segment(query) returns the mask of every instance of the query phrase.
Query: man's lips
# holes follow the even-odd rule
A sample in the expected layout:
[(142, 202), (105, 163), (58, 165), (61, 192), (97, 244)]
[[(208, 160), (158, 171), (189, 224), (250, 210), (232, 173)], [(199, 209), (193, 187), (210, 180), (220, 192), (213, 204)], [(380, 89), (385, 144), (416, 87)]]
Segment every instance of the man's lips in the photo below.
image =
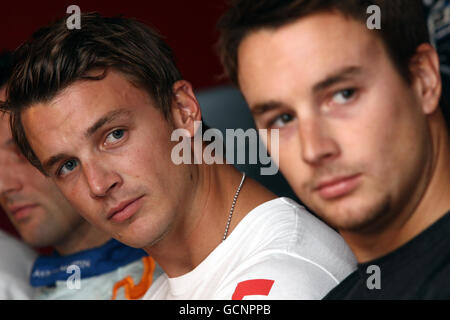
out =
[(140, 200), (144, 197), (143, 196), (139, 196), (139, 197), (129, 200), (121, 202), (121, 203), (108, 211), (107, 218), (108, 220), (112, 220), (116, 222), (122, 222), (126, 220), (135, 214), (141, 207), (142, 201)]
[(28, 217), (32, 210), (39, 206), (37, 205), (39, 204), (27, 204), (23, 205), (17, 205), (10, 207), (8, 207), (8, 210), (17, 221), (19, 221)]
[(314, 190), (318, 192), (321, 197), (326, 200), (335, 198), (343, 196), (351, 192), (359, 185), (360, 181), (361, 174), (355, 174), (355, 175), (340, 177), (335, 177), (324, 179), (318, 183), (316, 188)]

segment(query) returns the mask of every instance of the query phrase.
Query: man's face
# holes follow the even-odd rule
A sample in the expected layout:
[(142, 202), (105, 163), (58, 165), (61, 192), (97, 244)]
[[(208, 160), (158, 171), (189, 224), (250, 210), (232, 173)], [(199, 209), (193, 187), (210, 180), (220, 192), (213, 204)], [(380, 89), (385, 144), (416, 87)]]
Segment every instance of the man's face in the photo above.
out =
[(241, 88), (259, 128), (279, 129), (280, 137), (279, 151), (269, 149), (272, 153), (279, 152), (280, 169), (302, 201), (331, 224), (343, 230), (362, 230), (388, 220), (391, 213), (398, 212), (421, 197), (417, 193), (418, 186), (423, 184), (423, 171), (429, 154), (427, 123), (415, 91), (401, 77), (388, 56), (381, 40), (361, 23), (336, 14), (322, 13), (301, 19), (291, 24), (274, 30), (264, 29), (252, 33), (243, 40), (238, 52), (239, 66), (238, 75)]
[[(24, 158), (13, 141), (9, 127), (9, 116), (0, 114), (0, 204), (24, 240), (31, 246), (40, 247), (52, 246), (62, 241), (77, 226), (84, 221), (65, 199), (54, 183), (43, 175)], [(0, 100), (4, 100), (4, 89), (0, 94)]]
[(171, 162), (171, 151), (173, 144), (170, 140), (172, 128), (146, 92), (133, 85), (121, 74), (110, 70), (105, 78), (99, 81), (79, 81), (68, 87), (49, 103), (33, 105), (22, 113), (22, 121), (31, 146), (47, 172), (70, 202), (90, 223), (108, 233), (120, 241), (135, 247), (144, 247), (150, 245), (165, 235), (175, 222), (176, 213), (180, 211), (177, 207), (184, 203), (184, 197), (191, 193), (183, 180), (189, 179), (189, 173)]

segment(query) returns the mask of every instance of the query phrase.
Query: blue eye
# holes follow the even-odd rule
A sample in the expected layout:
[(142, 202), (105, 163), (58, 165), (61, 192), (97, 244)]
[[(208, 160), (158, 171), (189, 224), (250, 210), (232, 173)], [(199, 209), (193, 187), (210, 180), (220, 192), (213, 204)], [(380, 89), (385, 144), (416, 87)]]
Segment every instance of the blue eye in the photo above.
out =
[(117, 142), (115, 141), (122, 139), (125, 133), (126, 132), (122, 129), (117, 129), (112, 132), (106, 137), (105, 144)]
[(344, 89), (346, 90), (342, 90), (333, 95), (333, 102), (337, 103), (338, 104), (344, 104), (351, 100), (355, 94), (356, 90), (354, 89)]
[(57, 175), (61, 177), (66, 175), (75, 169), (77, 166), (78, 165), (76, 160), (68, 160), (70, 161), (66, 161), (59, 170), (58, 169)]
[(271, 124), (271, 127), (276, 128), (281, 128), (293, 120), (293, 116), (285, 113), (275, 118)]

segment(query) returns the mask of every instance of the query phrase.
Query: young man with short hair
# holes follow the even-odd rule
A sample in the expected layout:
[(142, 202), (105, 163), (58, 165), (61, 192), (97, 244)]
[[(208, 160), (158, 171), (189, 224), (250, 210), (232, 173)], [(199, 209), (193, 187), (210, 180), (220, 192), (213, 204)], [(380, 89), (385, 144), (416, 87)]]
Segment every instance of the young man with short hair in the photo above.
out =
[[(340, 0), (298, 0), (286, 1), (264, 0), (237, 0), (219, 23), (221, 30), (220, 53), (227, 73), (243, 92), (259, 128), (278, 129), (280, 135), (279, 150), (269, 150), (277, 153), (280, 169), (298, 196), (306, 205), (339, 231), (351, 248), (359, 261), (358, 269), (328, 295), (329, 299), (421, 299), (450, 297), (450, 213), (450, 153), (448, 128), (440, 107), (441, 87), (438, 55), (429, 42), (421, 0), (379, 0), (372, 1)], [(374, 27), (373, 19), (380, 19), (380, 29)]]
[[(162, 274), (160, 268), (156, 269), (154, 262), (144, 251), (126, 246), (113, 239), (107, 234), (94, 227), (81, 217), (60, 192), (53, 181), (43, 175), (22, 156), (12, 138), (9, 123), (9, 115), (0, 112), (0, 204), (25, 243), (34, 248), (53, 247), (54, 251), (52, 255), (30, 256), (34, 258), (29, 270), (26, 265), (9, 268), (17, 273), (24, 269), (28, 272), (23, 280), (34, 289), (28, 291), (28, 298), (37, 299), (124, 299), (139, 299), (150, 286), (152, 278)], [(0, 102), (6, 99), (4, 82), (9, 78), (12, 66), (10, 53), (2, 53), (0, 57)], [(2, 261), (13, 255), (16, 249), (16, 262), (21, 257), (30, 255), (26, 254), (27, 250), (18, 251), (21, 246), (10, 240), (11, 251), (6, 251), (6, 245), (2, 247)], [(14, 288), (14, 284), (8, 283), (12, 278), (0, 277), (0, 287), (4, 286)], [(10, 296), (16, 291), (12, 290)]]
[(181, 129), (192, 140), (196, 132), (194, 123), (201, 120), (201, 112), (190, 83), (183, 80), (175, 65), (171, 51), (156, 32), (135, 20), (123, 18), (106, 18), (96, 14), (82, 14), (80, 30), (67, 30), (64, 19), (41, 30), (17, 51), (18, 62), (8, 87), (9, 98), (6, 106), (13, 116), (12, 126), (15, 139), (28, 159), (45, 174), (51, 177), (69, 201), (91, 223), (125, 244), (144, 249), (158, 262), (166, 273), (147, 292), (145, 299), (241, 299), (245, 297), (276, 299), (317, 299), (322, 297), (354, 268), (354, 257), (338, 234), (290, 199), (279, 198), (229, 165), (211, 164), (175, 164), (171, 156), (176, 143), (170, 138), (175, 129)]

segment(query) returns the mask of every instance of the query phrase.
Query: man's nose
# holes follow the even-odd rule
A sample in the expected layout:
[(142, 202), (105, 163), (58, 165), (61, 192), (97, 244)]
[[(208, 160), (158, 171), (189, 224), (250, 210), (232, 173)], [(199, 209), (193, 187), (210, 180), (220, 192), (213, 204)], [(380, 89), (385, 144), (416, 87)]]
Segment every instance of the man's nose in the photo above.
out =
[(328, 132), (327, 133), (326, 126), (316, 118), (312, 118), (299, 122), (299, 132), (302, 157), (304, 161), (310, 165), (315, 166), (319, 165), (328, 160), (335, 158), (340, 152), (338, 144)]
[(91, 197), (95, 198), (104, 197), (115, 188), (119, 187), (122, 183), (122, 179), (118, 173), (110, 168), (106, 165), (100, 165), (98, 161), (91, 161), (91, 163), (85, 164), (83, 166), (83, 171), (87, 181), (90, 191)]

